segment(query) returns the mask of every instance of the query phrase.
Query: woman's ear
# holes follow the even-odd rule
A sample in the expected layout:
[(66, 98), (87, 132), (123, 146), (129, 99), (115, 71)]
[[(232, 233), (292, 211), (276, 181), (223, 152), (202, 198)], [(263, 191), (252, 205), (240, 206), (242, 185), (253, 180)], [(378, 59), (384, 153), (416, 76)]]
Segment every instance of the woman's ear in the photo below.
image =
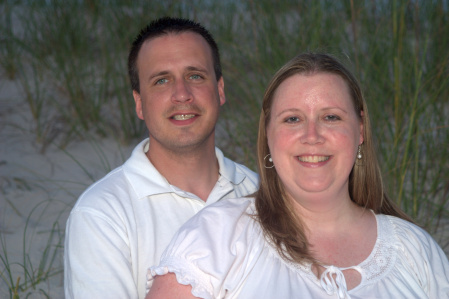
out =
[(359, 144), (362, 144), (364, 140), (364, 112), (363, 109), (360, 113), (361, 118), (360, 125), (360, 131)]

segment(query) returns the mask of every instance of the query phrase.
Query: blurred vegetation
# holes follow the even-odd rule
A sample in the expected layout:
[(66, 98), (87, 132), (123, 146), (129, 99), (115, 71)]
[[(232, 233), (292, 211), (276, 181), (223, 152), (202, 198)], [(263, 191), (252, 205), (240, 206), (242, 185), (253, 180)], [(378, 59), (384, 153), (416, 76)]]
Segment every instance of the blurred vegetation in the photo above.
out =
[(296, 54), (307, 50), (329, 52), (337, 56), (353, 70), (361, 81), (369, 107), (381, 165), (390, 196), (434, 236), (443, 248), (449, 249), (448, 235), (442, 234), (448, 226), (449, 212), (449, 45), (449, 4), (447, 0), (366, 0), (362, 1), (250, 0), (135, 1), (125, 0), (100, 1), (96, 0), (58, 1), (0, 1), (0, 70), (2, 80), (14, 80), (22, 91), (34, 122), (26, 128), (32, 130), (42, 151), (51, 143), (62, 147), (88, 136), (114, 136), (125, 144), (146, 136), (144, 125), (135, 115), (133, 98), (127, 76), (126, 62), (129, 45), (140, 29), (152, 19), (166, 15), (192, 18), (206, 26), (217, 40), (221, 52), (227, 100), (222, 112), (217, 143), (228, 157), (255, 169), (256, 136), (261, 100), (268, 81), (277, 69)]

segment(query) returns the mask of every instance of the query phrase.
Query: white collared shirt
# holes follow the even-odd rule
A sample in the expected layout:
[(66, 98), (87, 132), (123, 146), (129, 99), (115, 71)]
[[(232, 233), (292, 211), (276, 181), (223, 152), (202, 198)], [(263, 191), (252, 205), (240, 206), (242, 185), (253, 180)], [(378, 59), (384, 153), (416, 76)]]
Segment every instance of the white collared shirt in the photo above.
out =
[(258, 189), (258, 176), (251, 170), (224, 157), (222, 152), (216, 147), (216, 154), (219, 165), (220, 176), (206, 202), (195, 195), (184, 191), (170, 184), (154, 167), (145, 155), (149, 145), (149, 140), (145, 139), (134, 149), (130, 158), (122, 165), (91, 186), (80, 196), (71, 213), (67, 222), (64, 261), (65, 272), (64, 279), (66, 298), (145, 298), (147, 266), (158, 264), (161, 255), (175, 233), (184, 223), (204, 207), (223, 198), (234, 198), (249, 195)]

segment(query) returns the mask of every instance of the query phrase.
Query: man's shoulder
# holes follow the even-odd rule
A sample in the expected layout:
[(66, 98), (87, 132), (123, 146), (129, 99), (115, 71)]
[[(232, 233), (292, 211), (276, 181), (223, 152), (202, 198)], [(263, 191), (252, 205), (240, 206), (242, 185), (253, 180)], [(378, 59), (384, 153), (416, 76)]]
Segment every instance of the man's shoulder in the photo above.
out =
[(103, 202), (109, 202), (110, 205), (114, 200), (120, 199), (125, 200), (124, 195), (128, 194), (130, 189), (128, 181), (124, 172), (123, 165), (121, 165), (108, 173), (102, 178), (95, 182), (86, 189), (80, 196), (78, 200), (76, 205), (77, 207), (88, 206), (95, 206)]
[(135, 197), (139, 198), (143, 196), (147, 195), (149, 189), (159, 190), (163, 181), (160, 177), (159, 173), (154, 168), (146, 157), (144, 151), (149, 139), (145, 139), (136, 146), (131, 155), (124, 163), (111, 171), (102, 178), (92, 184), (83, 192), (79, 198), (77, 205), (80, 205), (85, 202), (94, 202), (107, 200), (111, 201), (118, 200), (123, 201)]
[(130, 192), (133, 192), (132, 181), (134, 176), (139, 176), (139, 173), (134, 173), (140, 168), (132, 166), (134, 164), (138, 164), (142, 165), (144, 163), (139, 163), (142, 158), (138, 157), (144, 154), (140, 153), (143, 141), (136, 146), (129, 158), (121, 165), (112, 170), (104, 176), (89, 186), (80, 196), (76, 205), (76, 207), (97, 205), (103, 202), (108, 201), (110, 205), (116, 200), (125, 200), (130, 196)]

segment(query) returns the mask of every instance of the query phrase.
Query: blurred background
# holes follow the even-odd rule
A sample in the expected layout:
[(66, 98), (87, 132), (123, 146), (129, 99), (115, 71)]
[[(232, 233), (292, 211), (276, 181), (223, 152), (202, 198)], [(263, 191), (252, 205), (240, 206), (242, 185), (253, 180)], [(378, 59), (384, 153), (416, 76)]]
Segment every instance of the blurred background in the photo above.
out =
[[(449, 253), (449, 97), (449, 0), (346, 0), (342, 1), (322, 0), (253, 0), (129, 1), (125, 0), (19, 1), (2, 0), (0, 4), (0, 194), (0, 297), (19, 298), (62, 298), (62, 257), (65, 220), (76, 199), (87, 186), (124, 161), (136, 143), (147, 136), (144, 124), (136, 116), (126, 66), (129, 47), (139, 30), (153, 19), (166, 15), (191, 18), (201, 23), (213, 34), (220, 48), (227, 101), (217, 128), (217, 144), (227, 156), (254, 169), (258, 120), (264, 89), (274, 72), (294, 55), (304, 51), (324, 51), (335, 55), (352, 70), (360, 80), (368, 105), (384, 178), (389, 194), (405, 211), (434, 236), (444, 250)], [(27, 160), (19, 152), (22, 147), (28, 147), (33, 159)], [(29, 237), (30, 231), (44, 242), (38, 246), (33, 246), (36, 239)], [(37, 190), (45, 190), (39, 202), (33, 201)], [(66, 163), (60, 174), (54, 170), (62, 167), (58, 160)], [(24, 219), (12, 227), (15, 218)], [(41, 175), (49, 167), (50, 176)], [(64, 190), (64, 195), (49, 190)], [(9, 241), (15, 235), (20, 241)], [(48, 224), (39, 229), (41, 221)], [(35, 161), (47, 161), (43, 166)], [(78, 148), (83, 154), (75, 156)]]

